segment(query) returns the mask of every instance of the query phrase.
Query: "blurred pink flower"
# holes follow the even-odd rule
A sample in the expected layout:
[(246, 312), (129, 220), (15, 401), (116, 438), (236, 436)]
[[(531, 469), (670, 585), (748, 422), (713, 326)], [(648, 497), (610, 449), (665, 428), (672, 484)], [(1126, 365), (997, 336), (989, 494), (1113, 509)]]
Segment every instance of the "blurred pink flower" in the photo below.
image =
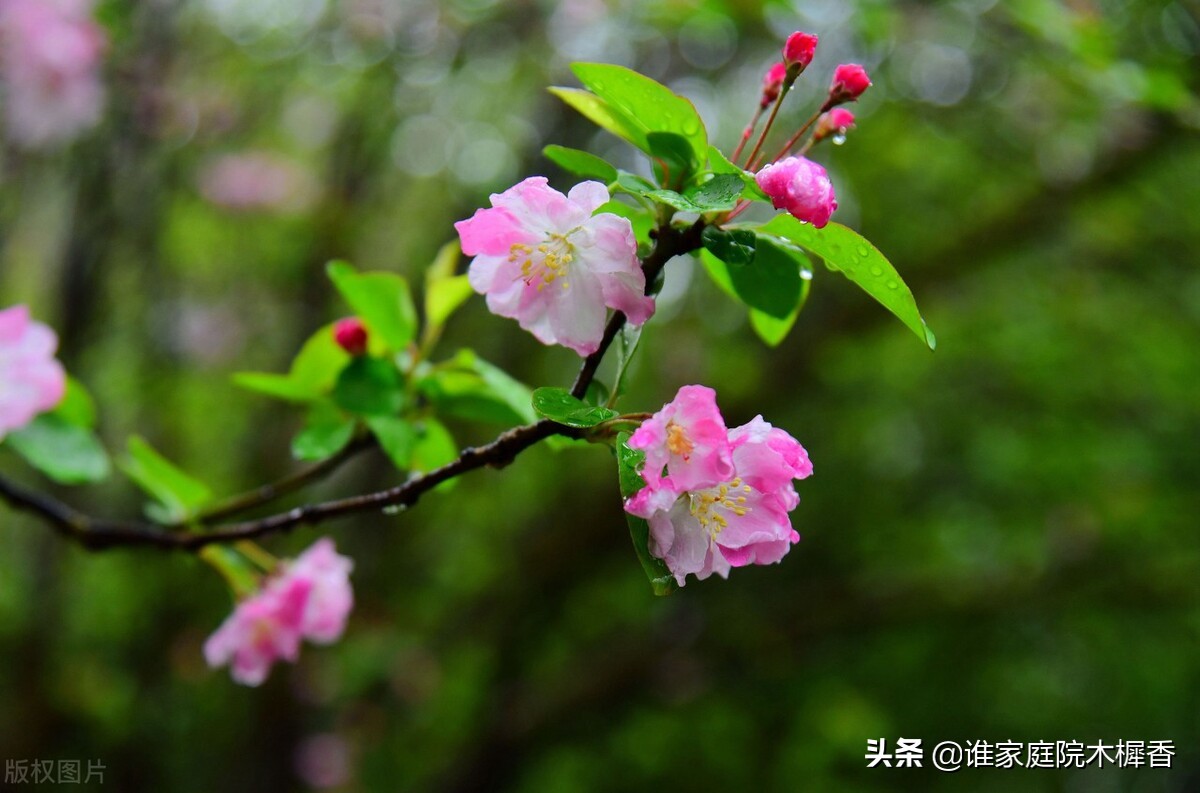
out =
[(782, 62), (777, 62), (771, 66), (764, 75), (762, 83), (762, 94), (760, 100), (760, 107), (766, 108), (779, 97), (787, 72), (787, 66)]
[(258, 592), (239, 603), (233, 612), (205, 643), (204, 652), (207, 663), (214, 668), (228, 664), (234, 681), (255, 687), (265, 680), (276, 660), (296, 661), (302, 637), (319, 644), (328, 644), (340, 637), (353, 604), (353, 596), (349, 581), (353, 561), (337, 554), (333, 542), (326, 537), (315, 543), (295, 560), (283, 564), (281, 572), (268, 579)]
[[(711, 486), (729, 478), (733, 471), (730, 446), (724, 421), (716, 403), (716, 394), (713, 389), (698, 385), (680, 387), (674, 399), (642, 424), (629, 439), (628, 447), (645, 452), (646, 462), (642, 476), (651, 490), (666, 486), (681, 491)], [(663, 469), (669, 482), (664, 484)]]
[(812, 475), (812, 467), (805, 449), (787, 433), (758, 418), (728, 432), (727, 439), (732, 455), (732, 472), (721, 481), (704, 487), (680, 488), (663, 487), (657, 490), (648, 486), (627, 501), (626, 511), (647, 519), (650, 528), (649, 551), (664, 560), (681, 587), (690, 573), (702, 580), (714, 573), (726, 578), (731, 567), (777, 563), (800, 538), (791, 525), (788, 514), (800, 501), (792, 480)]
[(816, 228), (824, 227), (837, 207), (837, 203), (832, 184), (825, 169), (820, 165), (803, 157), (789, 157), (762, 168), (755, 177), (759, 187), (770, 197), (775, 208), (783, 208), (799, 220), (812, 223)]
[(22, 428), (37, 415), (55, 407), (65, 393), (65, 372), (54, 356), (58, 339), (50, 328), (29, 318), (29, 311), (23, 304), (0, 311), (0, 441), (9, 432)]
[(212, 203), (234, 211), (259, 211), (300, 212), (312, 205), (317, 193), (316, 181), (310, 172), (301, 165), (268, 152), (247, 152), (220, 156), (205, 166), (199, 178), (201, 194)]
[(488, 308), (497, 315), (515, 319), (544, 344), (561, 344), (586, 357), (599, 347), (605, 325), (605, 306), (625, 313), (633, 325), (643, 324), (654, 312), (654, 300), (645, 295), (645, 279), (636, 254), (637, 246), (630, 221), (612, 214), (593, 212), (610, 199), (606, 186), (592, 180), (575, 185), (566, 196), (549, 186), (546, 177), (530, 177), (504, 192), (491, 195), (492, 208), (478, 209), (472, 218), (455, 223), (465, 254), (474, 256), (467, 275), (474, 290), (487, 296)]
[(0, 0), (0, 81), (3, 85), (4, 107), (9, 136), (18, 144), (30, 148), (47, 147), (67, 142), (99, 121), (104, 102), (104, 91), (98, 68), (107, 43), (105, 32), (91, 19), (91, 0)]

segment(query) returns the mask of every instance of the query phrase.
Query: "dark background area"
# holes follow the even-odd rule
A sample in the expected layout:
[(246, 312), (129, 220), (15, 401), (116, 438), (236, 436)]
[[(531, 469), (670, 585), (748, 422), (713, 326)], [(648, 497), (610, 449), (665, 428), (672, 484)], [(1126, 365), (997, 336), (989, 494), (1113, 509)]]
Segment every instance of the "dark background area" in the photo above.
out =
[[(547, 142), (590, 149), (633, 168), (633, 150), (570, 112), (543, 87), (572, 84), (572, 59), (632, 65), (693, 99), (726, 151), (735, 143), (783, 37), (798, 27), (821, 35), (820, 50), (784, 120), (799, 123), (840, 61), (863, 62), (874, 77), (847, 143), (813, 155), (830, 169), (842, 207), (834, 219), (861, 230), (903, 273), (940, 343), (935, 354), (839, 274), (816, 271), (810, 300), (788, 340), (769, 351), (691, 259), (674, 261), (621, 407), (653, 411), (686, 382), (715, 386), (731, 427), (760, 413), (802, 440), (816, 465), (792, 520), (804, 539), (779, 566), (743, 569), (656, 600), (629, 545), (612, 458), (602, 449), (528, 451), (506, 470), (476, 472), (402, 516), (365, 515), (268, 543), (287, 555), (327, 532), (355, 562), (356, 608), (343, 641), (278, 668), (259, 690), (207, 669), (199, 648), (230, 608), (224, 583), (194, 557), (136, 550), (89, 554), (5, 508), (0, 519), (0, 758), (102, 759), (107, 789), (136, 791), (387, 790), (586, 791), (669, 790), (1183, 791), (1200, 789), (1200, 269), (1200, 166), (1196, 4), (1151, 2), (616, 2), (108, 1), (98, 11), (111, 37), (105, 122), (67, 151), (37, 156), (8, 149), (0, 182), (0, 306), (23, 301), (61, 334), (61, 359), (98, 397), (102, 435), (114, 450), (134, 431), (225, 494), (293, 471), (287, 448), (302, 414), (234, 387), (235, 370), (281, 371), (309, 333), (346, 312), (322, 272), (330, 257), (401, 273), (415, 282), (458, 220), (525, 175), (542, 172), (564, 191), (573, 181), (539, 155)], [(1172, 769), (932, 771), (864, 768), (867, 738), (942, 741), (1171, 739), (1178, 752)], [(474, 299), (454, 319), (441, 350), (469, 346), (531, 385), (567, 385), (577, 366), (572, 352), (544, 347)], [(241, 209), (220, 205), (208, 181), (225, 156), (269, 156), (284, 199)], [(311, 499), (387, 487), (399, 477), (381, 457), (364, 456), (310, 493)], [(121, 477), (61, 495), (105, 516), (137, 516), (141, 497)], [(454, 425), (461, 444), (490, 439), (497, 426)], [(0, 470), (37, 482), (7, 453)]]

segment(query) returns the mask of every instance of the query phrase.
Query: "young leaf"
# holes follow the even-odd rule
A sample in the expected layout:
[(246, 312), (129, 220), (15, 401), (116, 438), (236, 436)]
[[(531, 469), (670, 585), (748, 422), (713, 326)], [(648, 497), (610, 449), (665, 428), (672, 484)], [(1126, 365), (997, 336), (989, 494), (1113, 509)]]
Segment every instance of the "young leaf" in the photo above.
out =
[(721, 174), (732, 174), (738, 177), (743, 183), (741, 197), (749, 200), (770, 202), (769, 198), (758, 185), (754, 174), (744, 170), (739, 166), (733, 163), (716, 147), (710, 146), (708, 150), (709, 160), (709, 166), (714, 173)]
[(231, 377), (235, 384), (245, 389), (286, 401), (301, 403), (309, 402), (321, 396), (310, 387), (299, 383), (290, 376), (270, 373), (248, 372), (238, 372)]
[(345, 367), (334, 386), (333, 395), (334, 402), (343, 409), (361, 415), (395, 415), (404, 405), (403, 377), (394, 365), (387, 361), (367, 356), (362, 356), (354, 359)]
[(154, 520), (165, 523), (182, 522), (211, 499), (211, 492), (206, 485), (183, 471), (158, 453), (140, 436), (130, 436), (127, 445), (127, 456), (117, 462), (119, 467), (134, 483), (157, 502), (147, 505), (146, 512)]
[(599, 157), (588, 152), (551, 143), (543, 148), (543, 154), (551, 161), (566, 171), (585, 178), (598, 180), (608, 184), (617, 179), (617, 169), (606, 161)]
[(742, 181), (738, 176), (730, 174), (718, 174), (711, 179), (698, 186), (685, 191), (685, 196), (697, 205), (705, 207), (705, 211), (724, 210), (733, 209), (743, 189)]
[[(663, 560), (653, 556), (649, 550), (649, 525), (644, 519), (625, 513), (635, 551), (656, 595), (663, 596), (670, 594), (678, 588), (677, 582)], [(620, 489), (622, 497), (629, 498), (646, 484), (638, 471), (644, 460), (644, 453), (628, 448), (629, 433), (622, 433), (618, 436), (617, 453)]]
[(270, 373), (244, 372), (233, 374), (233, 382), (243, 388), (287, 401), (302, 403), (312, 402), (330, 391), (350, 357), (334, 340), (333, 325), (329, 324), (321, 327), (306, 341), (292, 363), (289, 373), (284, 375)]
[(381, 340), (388, 350), (397, 352), (403, 350), (413, 339), (417, 323), (415, 306), (406, 280), (399, 275), (383, 272), (359, 273), (349, 263), (334, 261), (328, 264), (326, 272), (346, 301), (367, 327), (372, 338)]
[(321, 400), (313, 404), (303, 428), (292, 440), (291, 448), (293, 456), (298, 459), (312, 461), (325, 459), (341, 451), (352, 439), (356, 423), (353, 418), (347, 416), (328, 400)]
[(821, 257), (829, 269), (841, 273), (860, 287), (897, 317), (933, 350), (937, 340), (925, 324), (911, 292), (891, 263), (870, 243), (851, 229), (833, 222), (819, 230), (788, 215), (780, 215), (761, 227), (760, 231), (783, 237)]
[(68, 376), (66, 380), (66, 389), (63, 398), (54, 409), (52, 413), (67, 422), (86, 429), (93, 429), (96, 424), (96, 409), (94, 401), (89, 393), (81, 383), (73, 377)]
[(654, 165), (655, 175), (659, 182), (665, 186), (674, 186), (683, 185), (695, 172), (697, 165), (696, 154), (689, 141), (681, 135), (669, 132), (649, 132), (646, 137)]
[[(458, 455), (458, 447), (453, 437), (447, 428), (436, 419), (426, 418), (417, 429), (417, 439), (413, 449), (411, 463), (413, 469), (424, 472), (436, 469), (455, 460)], [(439, 490), (453, 484), (453, 479), (438, 486)]]
[(687, 140), (695, 153), (694, 160), (698, 162), (707, 154), (707, 138), (703, 122), (692, 103), (654, 80), (622, 66), (596, 63), (574, 63), (572, 70), (584, 86), (640, 129), (641, 141), (637, 145), (648, 154), (653, 154), (646, 137), (650, 132), (663, 132), (676, 133)]
[(617, 411), (602, 407), (592, 406), (573, 396), (564, 389), (552, 387), (541, 387), (533, 392), (532, 405), (537, 414), (565, 426), (581, 428), (591, 427), (618, 415)]
[(531, 390), (497, 367), (478, 357), (473, 351), (463, 349), (449, 360), (438, 365), (431, 374), (420, 382), (421, 391), (434, 405), (439, 414), (480, 421), (494, 422), (508, 426), (536, 421), (536, 416), (530, 404)]
[(110, 467), (107, 453), (97, 438), (88, 428), (69, 421), (56, 412), (40, 415), (20, 430), (10, 433), (4, 438), (4, 442), (34, 467), (53, 480), (62, 484), (80, 484), (100, 481), (108, 475)]
[(645, 152), (648, 148), (644, 129), (636, 122), (628, 117), (620, 110), (609, 105), (609, 103), (589, 91), (574, 88), (550, 87), (549, 91), (598, 126), (629, 142)]
[(414, 449), (417, 439), (417, 434), (411, 423), (402, 418), (393, 416), (373, 416), (366, 419), (367, 425), (393, 464), (401, 471), (407, 471), (411, 463)]
[(436, 339), (448, 318), (474, 293), (466, 275), (455, 275), (457, 264), (461, 254), (458, 240), (443, 245), (433, 263), (426, 271), (424, 303), (425, 307), (426, 337)]

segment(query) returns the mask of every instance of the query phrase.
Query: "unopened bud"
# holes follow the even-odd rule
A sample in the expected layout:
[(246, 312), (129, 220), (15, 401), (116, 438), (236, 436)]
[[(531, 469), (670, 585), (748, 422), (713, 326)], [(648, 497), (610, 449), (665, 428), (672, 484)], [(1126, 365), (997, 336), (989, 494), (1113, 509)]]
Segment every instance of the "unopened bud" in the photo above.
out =
[(858, 99), (872, 83), (863, 66), (856, 64), (843, 64), (836, 67), (831, 85), (828, 106), (831, 106)]
[(764, 75), (762, 87), (762, 96), (760, 102), (761, 107), (766, 108), (779, 97), (787, 72), (787, 66), (781, 61), (771, 66)]
[(813, 59), (818, 41), (818, 36), (798, 31), (790, 35), (786, 41), (783, 50), (784, 62), (789, 68), (798, 66), (800, 71), (807, 67)]
[(849, 128), (854, 127), (855, 119), (851, 111), (841, 108), (835, 108), (821, 115), (814, 134), (814, 141), (819, 141), (830, 136), (834, 137), (834, 143), (840, 143)]
[(347, 317), (335, 323), (333, 330), (335, 342), (344, 350), (352, 356), (361, 356), (367, 351), (368, 335), (366, 327), (358, 317)]

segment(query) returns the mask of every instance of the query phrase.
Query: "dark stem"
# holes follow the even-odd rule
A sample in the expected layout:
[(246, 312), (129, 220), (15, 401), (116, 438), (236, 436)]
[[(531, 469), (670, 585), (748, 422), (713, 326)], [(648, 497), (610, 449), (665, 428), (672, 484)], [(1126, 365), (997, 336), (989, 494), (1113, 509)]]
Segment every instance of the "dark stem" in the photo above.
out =
[[(91, 517), (51, 497), (23, 487), (0, 476), (0, 498), (16, 509), (31, 512), (46, 521), (55, 531), (91, 550), (136, 546), (194, 552), (208, 545), (260, 538), (329, 519), (369, 511), (411, 507), (427, 491), (466, 472), (487, 466), (501, 469), (525, 449), (555, 434), (578, 438), (583, 431), (543, 420), (511, 429), (484, 446), (465, 448), (455, 460), (429, 472), (414, 475), (397, 487), (361, 495), (302, 506), (259, 519), (219, 525), (207, 532), (179, 531), (143, 523), (110, 521)], [(343, 462), (341, 455), (283, 481), (240, 496), (202, 515), (202, 521), (212, 522), (257, 506), (311, 482)], [(671, 258), (700, 248), (704, 220), (698, 219), (691, 227), (677, 229), (664, 224), (657, 231), (655, 248), (643, 262), (647, 286), (651, 285)], [(601, 361), (626, 320), (622, 313), (616, 313), (609, 322), (599, 348), (585, 359), (572, 387), (572, 393), (581, 397), (594, 378)], [(348, 450), (342, 453), (347, 458), (355, 452)]]

